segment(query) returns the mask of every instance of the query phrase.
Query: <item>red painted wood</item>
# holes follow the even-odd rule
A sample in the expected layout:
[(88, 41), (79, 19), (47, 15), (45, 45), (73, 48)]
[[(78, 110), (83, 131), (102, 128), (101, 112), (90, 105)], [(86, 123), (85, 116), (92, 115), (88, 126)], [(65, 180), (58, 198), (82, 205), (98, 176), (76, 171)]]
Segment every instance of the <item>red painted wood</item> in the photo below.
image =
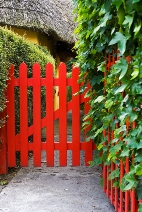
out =
[[(92, 161), (93, 157), (92, 159), (92, 140), (88, 141), (86, 143), (85, 160), (85, 165), (88, 166), (89, 166), (89, 163), (87, 162)], [(88, 113), (90, 109), (90, 106), (87, 101), (85, 104), (85, 114), (89, 114)], [(85, 129), (85, 140), (86, 138), (87, 133), (90, 129), (90, 127), (89, 127)]]
[[(7, 162), (7, 141), (6, 128), (6, 124), (5, 122), (4, 127), (3, 125), (0, 129), (0, 175), (3, 174), (7, 174), (8, 169)], [(3, 113), (0, 113), (0, 118), (6, 121), (5, 116), (6, 118), (6, 108)]]
[[(108, 178), (109, 178), (109, 175), (111, 167), (109, 166), (107, 166), (107, 196), (109, 197), (109, 192), (111, 189), (111, 182)], [(110, 129), (109, 127), (107, 131), (108, 133), (108, 145), (110, 142), (111, 138), (110, 134), (111, 135)], [(109, 152), (109, 149), (108, 150)]]
[[(111, 200), (110, 198), (111, 202), (112, 203), (113, 203), (114, 197), (114, 185), (113, 187), (114, 180), (111, 180), (111, 186), (110, 184), (111, 189), (110, 187), (111, 191)], [(112, 162), (111, 163), (111, 172), (114, 171), (115, 164)]]
[(20, 134), (21, 152), (21, 166), (28, 166), (28, 109), (27, 89), (27, 68), (26, 64), (22, 63), (20, 66), (19, 80), (20, 82)]
[(66, 67), (64, 63), (61, 63), (59, 67), (59, 78), (60, 82), (59, 87), (59, 131), (60, 149), (60, 166), (66, 166), (67, 164), (67, 117), (66, 110), (67, 112), (66, 101)]
[(41, 100), (40, 83), (40, 65), (37, 63), (36, 62), (33, 66), (33, 127), (34, 132), (33, 136), (34, 146), (34, 166), (41, 166)]
[[(106, 194), (107, 184), (107, 167), (103, 165), (103, 177), (104, 181), (103, 186), (104, 191)], [(106, 137), (106, 130), (103, 130), (103, 136)], [(105, 144), (104, 143), (104, 145), (105, 145)]]
[[(54, 86), (59, 86), (59, 78), (54, 78), (53, 81)], [(42, 78), (40, 79), (41, 83), (41, 86), (46, 86), (46, 78)], [(72, 78), (67, 78), (67, 82), (66, 80), (67, 83), (67, 86), (72, 86)], [(20, 86), (19, 78), (15, 78), (17, 79), (14, 79), (14, 82), (15, 86)], [(28, 81), (28, 86), (33, 86), (33, 78), (29, 78)]]
[(10, 68), (10, 72), (9, 73), (10, 79), (8, 80), (7, 97), (8, 100), (7, 105), (7, 113), (8, 117), (7, 122), (7, 135), (8, 153), (8, 167), (15, 167), (16, 165), (15, 148), (15, 143), (14, 139), (15, 135), (15, 115), (14, 92), (14, 68), (13, 64)]
[[(120, 162), (120, 184), (122, 184), (122, 180), (124, 175), (124, 165), (122, 159)], [(124, 211), (123, 210), (123, 193), (121, 189), (120, 191), (120, 210)]]
[(54, 166), (54, 104), (53, 85), (53, 68), (52, 64), (48, 64), (46, 67), (46, 150), (47, 166), (51, 167)]
[(80, 100), (79, 95), (74, 96), (79, 90), (79, 86), (78, 82), (79, 76), (79, 68), (73, 68), (72, 73), (72, 79), (73, 83), (72, 88), (72, 141), (73, 145), (72, 154), (72, 165), (75, 166), (79, 166), (80, 164)]
[[(119, 188), (115, 187), (115, 201), (114, 205), (116, 212), (118, 211), (118, 189)], [(117, 167), (119, 166), (115, 165), (115, 169), (119, 168)]]
[(136, 192), (137, 191), (133, 190), (131, 192), (131, 212), (136, 212)]

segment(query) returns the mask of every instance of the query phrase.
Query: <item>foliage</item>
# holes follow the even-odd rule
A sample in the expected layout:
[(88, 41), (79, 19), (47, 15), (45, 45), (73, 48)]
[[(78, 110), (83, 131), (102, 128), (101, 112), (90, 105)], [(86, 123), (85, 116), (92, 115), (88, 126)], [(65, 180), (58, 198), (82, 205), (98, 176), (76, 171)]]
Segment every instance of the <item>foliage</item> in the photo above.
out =
[(72, 66), (76, 63), (76, 59), (74, 58), (72, 58), (66, 63), (67, 67), (67, 72), (70, 73), (72, 69)]
[[(40, 46), (34, 44), (27, 41), (23, 38), (15, 34), (9, 30), (4, 28), (0, 27), (0, 112), (2, 112), (6, 106), (6, 101), (5, 97), (4, 92), (6, 88), (6, 82), (8, 78), (8, 71), (10, 64), (14, 64), (15, 68), (15, 77), (19, 77), (18, 71), (20, 63), (24, 62), (27, 64), (28, 68), (28, 77), (32, 77), (32, 65), (36, 62), (40, 63), (41, 69), (41, 75), (44, 76), (45, 74), (45, 67), (46, 63), (50, 62), (54, 65), (55, 65), (55, 61), (54, 60), (48, 51), (44, 48)], [(16, 103), (15, 101), (16, 107), (16, 128), (19, 124), (19, 104), (18, 100), (19, 96), (19, 92), (18, 87), (15, 91), (16, 97)], [(31, 109), (32, 101), (32, 92), (30, 87), (28, 91), (29, 93), (29, 99), (30, 101), (29, 110)], [(44, 92), (41, 91), (42, 95), (42, 99), (44, 99)], [(30, 123), (32, 118), (29, 115), (29, 121)], [(2, 126), (2, 121), (4, 120), (0, 120), (0, 126)]]
[[(92, 88), (87, 94), (90, 98), (91, 109), (84, 121), (91, 117), (92, 121), (92, 125), (88, 135), (89, 138), (92, 138), (97, 145), (99, 159), (96, 157), (92, 163), (94, 164), (103, 163), (107, 166), (112, 161), (119, 166), (121, 160), (125, 161), (128, 156), (130, 159), (130, 169), (129, 173), (125, 174), (121, 187), (122, 190), (136, 189), (138, 199), (142, 198), (141, 190), (142, 188), (142, 158), (141, 154), (142, 148), (142, 67), (142, 9), (140, 0), (103, 0), (99, 1), (95, 0), (90, 1), (74, 0), (76, 17), (76, 22), (78, 22), (78, 27), (74, 32), (78, 34), (78, 40), (75, 46), (78, 54), (77, 58), (79, 66), (81, 67), (80, 81), (91, 82)], [(104, 78), (104, 73), (106, 72), (107, 56), (109, 53), (118, 61), (112, 66), (110, 71), (107, 72)], [(109, 131), (114, 131), (114, 138), (111, 138), (110, 142), (107, 142)], [(128, 130), (126, 122), (130, 121), (130, 126)], [(102, 136), (104, 131), (106, 131), (106, 137)], [(103, 83), (105, 83), (106, 87), (103, 87)], [(114, 175), (111, 173), (110, 178)], [(136, 126), (134, 126), (134, 122), (136, 122)], [(134, 160), (131, 159), (133, 156)]]

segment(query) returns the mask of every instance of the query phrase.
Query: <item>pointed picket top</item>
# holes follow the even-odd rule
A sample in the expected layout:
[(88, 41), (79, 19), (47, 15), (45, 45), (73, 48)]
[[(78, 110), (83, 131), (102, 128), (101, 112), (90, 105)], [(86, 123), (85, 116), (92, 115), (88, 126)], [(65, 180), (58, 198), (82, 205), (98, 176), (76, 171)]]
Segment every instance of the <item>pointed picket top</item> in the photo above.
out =
[(65, 63), (61, 62), (59, 66), (59, 69), (65, 69), (65, 71), (67, 67)]
[(23, 62), (22, 62), (19, 67), (19, 69), (23, 69), (21, 68), (25, 69), (26, 66), (27, 68), (27, 65)]
[(36, 63), (34, 63), (32, 67), (34, 71), (35, 70), (39, 70), (40, 69), (40, 65), (37, 61)]
[(46, 66), (46, 76), (48, 72), (53, 72), (54, 68), (52, 63), (47, 63)]
[(67, 68), (65, 63), (61, 62), (58, 68), (59, 73), (59, 77), (63, 76), (64, 75), (66, 77)]
[(21, 75), (23, 71), (26, 72), (27, 72), (27, 65), (23, 62), (22, 62), (19, 67), (19, 72)]
[(37, 63), (33, 64), (32, 71), (33, 69), (33, 77), (37, 75), (38, 76), (40, 76), (40, 68), (41, 68), (39, 64), (40, 63), (35, 62)]

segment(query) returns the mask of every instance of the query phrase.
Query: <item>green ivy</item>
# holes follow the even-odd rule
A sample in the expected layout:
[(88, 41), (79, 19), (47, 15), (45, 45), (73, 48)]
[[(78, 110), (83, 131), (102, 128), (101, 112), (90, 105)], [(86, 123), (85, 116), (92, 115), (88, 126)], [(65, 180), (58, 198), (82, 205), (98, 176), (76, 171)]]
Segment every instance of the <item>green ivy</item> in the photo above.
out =
[[(138, 199), (142, 199), (142, 125), (142, 4), (140, 0), (84, 0), (74, 0), (76, 17), (76, 22), (79, 24), (75, 31), (78, 37), (75, 47), (77, 51), (77, 58), (78, 64), (81, 68), (80, 81), (91, 82), (92, 88), (87, 94), (90, 98), (91, 109), (84, 121), (91, 117), (92, 123), (91, 129), (88, 134), (88, 139), (91, 138), (96, 143), (98, 152), (94, 160), (90, 164), (100, 164), (109, 165), (111, 160), (119, 166), (121, 160), (125, 161), (128, 156), (130, 159), (130, 171), (123, 177), (123, 181), (121, 185), (122, 190), (136, 189)], [(104, 77), (104, 71), (106, 73), (107, 55), (110, 54), (117, 59), (119, 56), (119, 60), (112, 66), (110, 71), (107, 72), (107, 76)], [(107, 141), (109, 136), (103, 137), (103, 130), (109, 131), (107, 130), (114, 131), (114, 139), (111, 139), (109, 143)], [(110, 174), (110, 179), (112, 179), (116, 174), (119, 175), (119, 169), (115, 172)], [(126, 122), (128, 119), (131, 126), (128, 133)], [(136, 122), (136, 127), (134, 130), (131, 123)], [(130, 62), (128, 62), (128, 56), (132, 56)], [(106, 87), (102, 86), (106, 81)], [(139, 212), (141, 211), (141, 204), (139, 207)], [(131, 160), (132, 156), (134, 157), (134, 161)], [(123, 97), (122, 93), (126, 94)], [(118, 125), (116, 130), (116, 124)]]

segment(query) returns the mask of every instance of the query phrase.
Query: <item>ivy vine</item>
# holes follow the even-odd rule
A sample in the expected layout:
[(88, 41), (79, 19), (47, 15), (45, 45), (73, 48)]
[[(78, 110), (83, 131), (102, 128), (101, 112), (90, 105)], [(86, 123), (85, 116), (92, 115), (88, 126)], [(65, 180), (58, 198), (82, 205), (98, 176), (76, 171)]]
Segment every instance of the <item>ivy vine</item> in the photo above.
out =
[[(112, 161), (119, 166), (121, 160), (125, 161), (129, 156), (130, 160), (130, 171), (124, 175), (122, 183), (120, 186), (123, 191), (136, 188), (138, 200), (142, 199), (142, 2), (139, 0), (84, 0), (74, 0), (76, 19), (78, 26), (74, 32), (79, 36), (75, 46), (77, 53), (77, 59), (78, 63), (81, 68), (80, 81), (91, 82), (92, 89), (87, 94), (90, 98), (91, 109), (89, 113), (84, 119), (84, 126), (88, 125), (88, 118), (91, 119), (91, 129), (88, 134), (88, 139), (93, 139), (97, 146), (97, 151), (96, 156), (90, 164), (101, 164), (108, 165)], [(117, 59), (114, 65), (111, 66), (111, 70), (106, 73), (104, 78), (104, 74), (106, 71), (107, 57), (108, 53)], [(108, 139), (108, 135), (103, 136), (103, 130), (109, 130), (114, 132), (114, 138), (111, 138), (110, 142), (106, 142)], [(119, 170), (116, 170), (110, 174), (110, 179), (120, 175)], [(142, 204), (139, 204), (139, 212), (142, 211)], [(129, 123), (129, 130), (126, 123)]]

